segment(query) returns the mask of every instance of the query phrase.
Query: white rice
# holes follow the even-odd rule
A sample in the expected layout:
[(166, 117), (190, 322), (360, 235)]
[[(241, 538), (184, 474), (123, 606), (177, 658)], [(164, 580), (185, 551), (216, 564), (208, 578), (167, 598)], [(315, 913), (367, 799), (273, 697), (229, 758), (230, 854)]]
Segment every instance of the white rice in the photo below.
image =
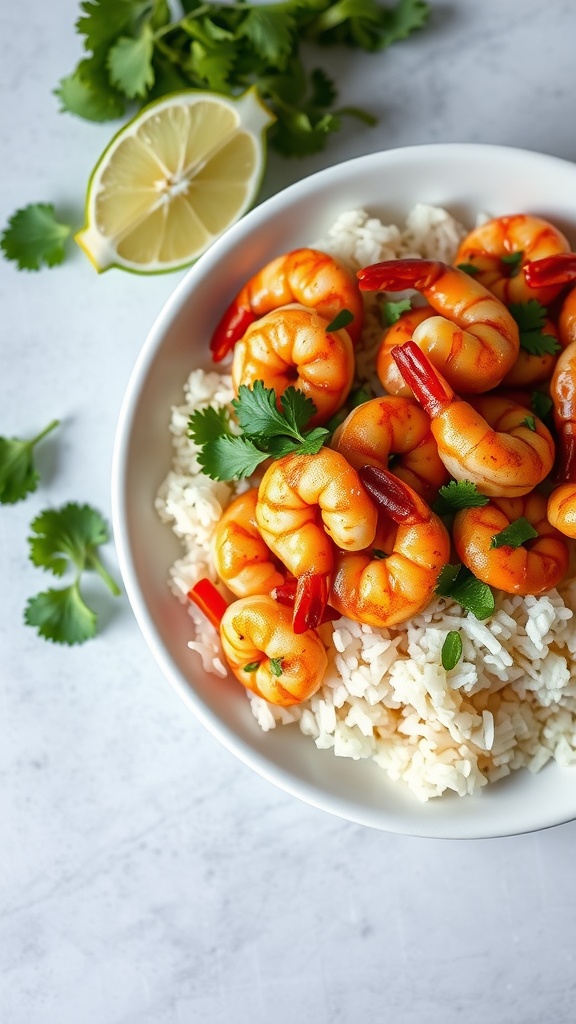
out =
[[(496, 594), (496, 613), (482, 622), (448, 599), (437, 599), (421, 614), (394, 630), (377, 629), (343, 618), (319, 627), (330, 658), (322, 686), (310, 700), (290, 708), (279, 708), (247, 691), (253, 715), (266, 732), (280, 725), (294, 724), (321, 749), (331, 748), (337, 757), (371, 758), (395, 780), (401, 780), (423, 801), (449, 790), (465, 796), (521, 767), (537, 772), (553, 757), (562, 766), (576, 763), (576, 623), (572, 610), (576, 596), (576, 575), (569, 576), (556, 589), (538, 598)], [(233, 396), (230, 376), (195, 369), (185, 384), (183, 404), (172, 409), (171, 429), (174, 441), (174, 463), (157, 496), (156, 507), (163, 521), (170, 524), (182, 543), (183, 555), (171, 569), (169, 584), (175, 595), (188, 606), (196, 636), (188, 645), (202, 661), (205, 670), (223, 677), (227, 672), (218, 636), (185, 595), (202, 576), (217, 582), (211, 551), (211, 540), (216, 523), (233, 496), (250, 486), (250, 481), (227, 484), (212, 481), (200, 472), (194, 444), (186, 437), (187, 420), (195, 408), (227, 405)], [(444, 210), (419, 204), (411, 211), (404, 226), (386, 225), (362, 209), (343, 212), (324, 238), (310, 243), (340, 258), (353, 270), (384, 259), (425, 256), (451, 262), (465, 229)], [(381, 328), (368, 299), (364, 337), (365, 356), (357, 360), (359, 377), (373, 380), (371, 353), (381, 337)], [(441, 650), (447, 631), (458, 630), (463, 642), (463, 658), (451, 672), (442, 667)]]

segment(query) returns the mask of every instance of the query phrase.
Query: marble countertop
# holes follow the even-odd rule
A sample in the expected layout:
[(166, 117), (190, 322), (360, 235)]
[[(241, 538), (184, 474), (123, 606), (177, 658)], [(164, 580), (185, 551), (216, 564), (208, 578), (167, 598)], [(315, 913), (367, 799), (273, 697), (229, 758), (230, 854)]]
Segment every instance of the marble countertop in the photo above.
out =
[[(576, 822), (538, 834), (466, 843), (417, 839), (381, 833), (341, 821), (290, 798), (241, 764), (198, 724), (165, 681), (143, 641), (125, 598), (102, 610), (102, 630), (95, 642), (69, 649), (44, 642), (21, 619), (27, 598), (46, 586), (46, 577), (28, 562), (26, 538), (31, 521), (42, 508), (75, 500), (89, 502), (110, 516), (110, 464), (116, 420), (125, 385), (143, 339), (181, 274), (146, 279), (117, 272), (97, 276), (79, 249), (58, 269), (27, 274), (1, 262), (0, 434), (30, 436), (56, 416), (62, 425), (38, 453), (43, 484), (27, 501), (0, 510), (2, 588), (0, 592), (0, 1019), (3, 1024), (350, 1024), (366, 1019), (407, 1024), (499, 1021), (509, 1024), (572, 1023), (576, 996), (576, 892), (574, 865)], [(505, 143), (576, 160), (574, 121), (574, 43), (576, 16), (573, 0), (433, 1), (431, 27), (380, 56), (321, 54), (324, 65), (338, 70), (341, 103), (366, 106), (380, 118), (374, 129), (349, 120), (323, 154), (299, 162), (270, 158), (262, 197), (321, 167), (370, 151), (416, 143), (458, 141)], [(60, 114), (52, 89), (80, 58), (76, 0), (22, 0), (1, 10), (2, 182), (0, 224), (29, 201), (48, 201), (78, 222), (89, 172), (111, 135), (111, 125), (95, 125)], [(117, 572), (113, 545), (104, 549), (108, 567)]]

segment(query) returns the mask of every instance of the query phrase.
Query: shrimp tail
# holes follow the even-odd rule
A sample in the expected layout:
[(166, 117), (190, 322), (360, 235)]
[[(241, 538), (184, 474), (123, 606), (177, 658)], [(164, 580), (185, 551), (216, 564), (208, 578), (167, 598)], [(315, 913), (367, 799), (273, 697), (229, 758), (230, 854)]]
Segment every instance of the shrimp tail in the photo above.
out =
[(525, 280), (529, 287), (534, 288), (544, 287), (552, 285), (561, 285), (576, 280), (576, 253), (560, 253), (545, 258), (533, 261), (527, 264), (524, 269)]
[(439, 415), (454, 398), (454, 392), (446, 380), (433, 365), (418, 345), (411, 341), (401, 346), (394, 347), (391, 353), (405, 382), (411, 389), (415, 397), (431, 418)]
[(394, 522), (409, 525), (422, 523), (422, 512), (412, 497), (413, 492), (397, 477), (380, 467), (366, 465), (359, 470), (360, 477), (364, 485), (376, 502)]
[(210, 348), (214, 362), (220, 362), (231, 351), (238, 340), (243, 337), (250, 325), (257, 319), (253, 311), (236, 297), (229, 305), (215, 329), (210, 342)]
[(323, 620), (329, 594), (329, 579), (326, 574), (314, 573), (307, 573), (297, 579), (294, 601), (294, 609), (292, 626), (295, 634), (305, 633), (308, 629), (315, 629)]
[(430, 287), (445, 270), (445, 265), (438, 261), (422, 259), (402, 259), (381, 262), (364, 268), (357, 272), (360, 290), (365, 291), (402, 291), (409, 288), (422, 289)]

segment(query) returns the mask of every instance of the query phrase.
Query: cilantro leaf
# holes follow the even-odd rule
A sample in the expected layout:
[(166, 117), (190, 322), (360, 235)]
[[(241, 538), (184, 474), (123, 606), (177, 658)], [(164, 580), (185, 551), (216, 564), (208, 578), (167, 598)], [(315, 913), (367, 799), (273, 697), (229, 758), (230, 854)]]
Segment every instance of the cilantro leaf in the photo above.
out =
[(459, 269), (470, 276), (476, 276), (481, 270), (473, 264), (464, 262), (462, 263), (456, 264), (456, 268)]
[(257, 671), (260, 665), (260, 661), (255, 661), (244, 665), (242, 671), (250, 673)]
[(282, 411), (288, 422), (298, 435), (305, 428), (316, 411), (316, 408), (313, 401), (301, 391), (290, 385), (283, 393), (281, 399)]
[(338, 0), (338, 2), (329, 4), (313, 23), (308, 32), (309, 37), (323, 44), (338, 43), (354, 47), (359, 47), (370, 52), (381, 50), (394, 42), (407, 38), (410, 33), (424, 24), (429, 14), (429, 6), (421, 0), (401, 0), (392, 8), (383, 8), (374, 0)]
[(520, 336), (520, 346), (526, 351), (534, 355), (554, 354), (560, 350), (560, 345), (554, 336), (545, 332), (546, 320), (546, 309), (535, 298), (526, 302), (510, 304), (509, 311), (518, 325)]
[(490, 545), (491, 548), (497, 548), (505, 546), (516, 548), (523, 544), (528, 540), (538, 538), (538, 533), (525, 517), (521, 517), (511, 523), (501, 531), (493, 536)]
[(130, 99), (139, 97), (144, 98), (154, 82), (154, 70), (152, 64), (154, 45), (152, 30), (148, 25), (144, 25), (142, 32), (137, 38), (120, 37), (113, 47), (108, 51), (107, 64), (109, 69), (111, 82)]
[(553, 400), (549, 395), (543, 392), (536, 390), (531, 394), (531, 407), (533, 412), (540, 420), (545, 421), (549, 415), (553, 407)]
[(39, 475), (34, 465), (33, 458), (33, 451), (36, 445), (49, 433), (59, 425), (59, 420), (53, 420), (48, 426), (35, 437), (30, 440), (0, 437), (0, 504), (13, 504), (25, 498), (27, 494), (35, 491), (39, 480)]
[(479, 492), (475, 484), (470, 481), (459, 481), (451, 480), (448, 484), (440, 488), (438, 498), (432, 507), (434, 512), (439, 515), (446, 515), (465, 508), (482, 507), (488, 503), (489, 498)]
[(20, 209), (13, 214), (0, 240), (0, 246), (6, 258), (15, 261), (20, 269), (39, 270), (42, 263), (49, 267), (56, 266), (64, 260), (65, 254), (64, 244), (71, 232), (70, 226), (61, 223), (56, 220), (54, 208), (51, 204), (35, 203)]
[(201, 446), (223, 435), (231, 434), (229, 423), (229, 413), (225, 407), (216, 408), (211, 405), (203, 409), (196, 409), (189, 417), (187, 430), (188, 436), (196, 445)]
[(461, 658), (463, 649), (462, 640), (459, 632), (455, 630), (450, 630), (447, 634), (442, 647), (441, 656), (442, 665), (447, 672), (455, 668)]
[(326, 332), (333, 332), (347, 327), (354, 319), (353, 313), (347, 309), (341, 309), (334, 318), (328, 325), (326, 328)]
[(516, 277), (520, 271), (524, 254), (522, 250), (521, 250), (505, 254), (501, 256), (501, 263), (504, 263), (508, 269), (508, 277)]
[(536, 432), (536, 425), (534, 416), (529, 415), (524, 419), (520, 425), (526, 426), (529, 429), (534, 432)]
[(287, 436), (299, 441), (304, 440), (301, 430), (316, 410), (313, 402), (294, 387), (288, 387), (281, 398), (282, 412), (278, 409), (275, 390), (264, 387), (263, 380), (255, 381), (252, 388), (245, 385), (239, 385), (238, 398), (231, 401), (236, 412), (239, 424), (244, 433), (251, 438), (270, 438), (276, 436)]
[(29, 599), (25, 611), (25, 623), (37, 627), (39, 635), (54, 642), (71, 645), (84, 642), (94, 637), (97, 631), (97, 617), (95, 612), (87, 606), (82, 597), (76, 581), (69, 586), (59, 589), (51, 588)]
[(380, 309), (384, 325), (391, 326), (399, 320), (403, 313), (412, 310), (412, 305), (410, 299), (405, 299), (398, 301), (381, 300), (380, 304)]
[(222, 436), (205, 444), (198, 456), (198, 461), (203, 470), (211, 479), (225, 481), (244, 478), (251, 475), (262, 462), (269, 458), (268, 453), (262, 451), (248, 438), (242, 437)]
[(480, 620), (488, 618), (493, 614), (495, 607), (494, 596), (489, 586), (476, 578), (471, 571), (461, 564), (448, 564), (443, 567), (439, 575), (435, 591), (436, 595), (451, 598)]
[(269, 63), (281, 70), (285, 68), (293, 48), (296, 29), (296, 22), (284, 5), (270, 6), (250, 7), (249, 12), (238, 30), (238, 38), (247, 37), (250, 41), (256, 53)]
[(103, 122), (121, 117), (125, 111), (125, 102), (120, 93), (110, 83), (106, 70), (98, 60), (89, 59), (81, 62), (72, 74), (62, 79), (54, 92), (59, 99), (61, 112), (67, 112), (97, 123)]
[(283, 658), (271, 658), (269, 663), (271, 672), (275, 677), (279, 677), (283, 674), (282, 664)]
[(48, 509), (39, 514), (31, 524), (32, 534), (29, 538), (30, 558), (33, 564), (50, 571), (57, 576), (62, 576), (68, 568), (75, 570), (75, 578), (69, 586), (58, 589), (50, 589), (29, 600), (25, 612), (26, 623), (37, 627), (40, 635), (55, 642), (71, 644), (81, 643), (95, 635), (97, 626), (97, 616), (84, 600), (81, 593), (80, 584), (84, 571), (96, 571), (114, 596), (119, 595), (120, 589), (101, 563), (98, 547), (108, 540), (108, 528), (100, 514), (92, 506), (69, 503), (59, 509)]

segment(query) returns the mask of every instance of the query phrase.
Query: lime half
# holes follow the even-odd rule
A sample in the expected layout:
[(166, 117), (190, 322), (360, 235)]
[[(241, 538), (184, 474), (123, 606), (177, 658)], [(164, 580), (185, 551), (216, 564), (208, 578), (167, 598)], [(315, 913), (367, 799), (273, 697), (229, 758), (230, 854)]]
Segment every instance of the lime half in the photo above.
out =
[(243, 215), (256, 198), (265, 166), (265, 130), (274, 120), (274, 115), (262, 104), (254, 88), (233, 100), (209, 92), (189, 91), (173, 94), (142, 109), (135, 118), (118, 132), (100, 158), (89, 180), (85, 225), (74, 237), (99, 272), (114, 266), (141, 273), (156, 273), (184, 267), (201, 255), (219, 235)]

